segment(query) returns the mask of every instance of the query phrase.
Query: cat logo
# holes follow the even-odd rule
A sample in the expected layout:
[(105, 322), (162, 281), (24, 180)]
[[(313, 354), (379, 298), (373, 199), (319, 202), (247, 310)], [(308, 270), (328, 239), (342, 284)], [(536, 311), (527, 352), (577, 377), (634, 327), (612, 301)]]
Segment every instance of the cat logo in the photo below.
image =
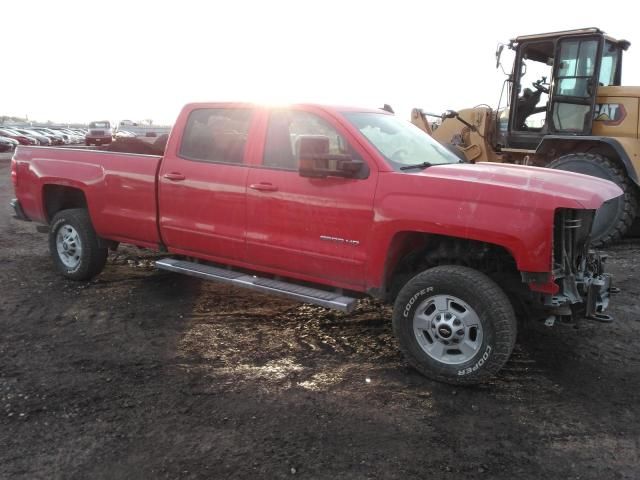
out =
[(605, 125), (610, 126), (618, 125), (626, 118), (626, 110), (624, 105), (616, 103), (606, 103), (602, 104), (596, 104), (594, 108), (594, 121), (602, 122)]

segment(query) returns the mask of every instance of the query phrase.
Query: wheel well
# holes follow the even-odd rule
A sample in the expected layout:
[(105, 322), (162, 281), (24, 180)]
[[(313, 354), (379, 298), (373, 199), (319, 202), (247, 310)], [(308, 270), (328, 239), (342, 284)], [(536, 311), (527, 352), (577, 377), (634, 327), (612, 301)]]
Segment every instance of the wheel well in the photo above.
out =
[(45, 185), (42, 196), (47, 223), (51, 220), (55, 214), (62, 210), (74, 208), (87, 208), (87, 202), (83, 191), (73, 187), (58, 185)]
[(401, 232), (395, 236), (391, 243), (387, 257), (387, 268), (385, 277), (384, 296), (386, 300), (393, 301), (404, 285), (414, 276), (420, 272), (435, 266), (445, 264), (451, 264), (467, 266), (487, 274), (495, 279), (502, 278), (516, 279), (521, 282), (515, 259), (504, 247), (480, 241), (447, 236), (413, 232)]

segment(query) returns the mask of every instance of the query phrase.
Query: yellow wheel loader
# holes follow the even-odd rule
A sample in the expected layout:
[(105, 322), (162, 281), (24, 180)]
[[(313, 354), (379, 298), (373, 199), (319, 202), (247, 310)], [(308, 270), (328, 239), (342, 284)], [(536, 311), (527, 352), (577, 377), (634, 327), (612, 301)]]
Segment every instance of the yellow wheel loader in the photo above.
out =
[[(417, 108), (412, 111), (412, 123), (423, 129), (466, 161), (475, 162), (483, 161), (526, 164), (572, 171), (606, 179), (619, 185), (626, 194), (603, 205), (597, 212), (592, 231), (592, 243), (602, 246), (617, 240), (628, 231), (638, 211), (640, 155), (639, 122), (640, 87), (621, 86), (622, 53), (631, 45), (628, 41), (614, 39), (595, 27), (542, 34), (521, 36), (511, 40), (507, 45), (515, 54), (513, 66), (505, 81), (506, 107), (493, 109), (485, 105), (456, 112), (447, 110), (437, 121), (429, 122), (429, 114)], [(504, 45), (499, 45), (496, 55), (496, 67), (501, 66), (500, 60)]]

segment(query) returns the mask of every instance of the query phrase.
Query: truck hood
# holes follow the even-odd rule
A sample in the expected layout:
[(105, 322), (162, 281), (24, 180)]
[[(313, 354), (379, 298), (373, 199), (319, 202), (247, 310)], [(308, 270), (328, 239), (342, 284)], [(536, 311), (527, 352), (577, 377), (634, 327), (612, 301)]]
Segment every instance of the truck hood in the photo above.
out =
[(544, 168), (491, 163), (441, 165), (433, 166), (417, 172), (393, 172), (380, 176), (377, 187), (375, 219), (378, 227), (391, 233), (418, 231), (433, 234), (475, 240), (501, 246), (511, 253), (520, 271), (533, 272), (549, 272), (552, 267), (552, 251), (555, 213), (560, 208), (597, 210), (603, 203), (622, 194), (622, 190), (612, 182), (580, 174)]
[[(538, 167), (482, 162), (475, 164), (457, 164), (433, 166), (418, 173), (417, 175), (449, 181), (453, 189), (462, 189), (457, 192), (460, 199), (472, 197), (477, 201), (500, 202), (501, 198), (519, 206), (525, 203), (532, 207), (531, 200), (535, 203), (544, 199), (546, 204), (555, 204), (555, 207), (597, 209), (606, 201), (624, 194), (615, 183), (603, 179), (576, 173)], [(518, 194), (513, 198), (514, 189)]]

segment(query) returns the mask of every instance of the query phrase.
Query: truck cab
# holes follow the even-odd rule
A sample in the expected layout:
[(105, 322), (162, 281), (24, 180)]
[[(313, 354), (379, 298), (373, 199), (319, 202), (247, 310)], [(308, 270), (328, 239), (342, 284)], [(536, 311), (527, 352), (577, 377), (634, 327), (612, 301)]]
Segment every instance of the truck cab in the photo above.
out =
[(89, 124), (88, 131), (85, 136), (85, 143), (87, 146), (96, 145), (96, 146), (110, 144), (113, 140), (113, 131), (110, 122), (106, 120), (101, 121), (94, 121)]

